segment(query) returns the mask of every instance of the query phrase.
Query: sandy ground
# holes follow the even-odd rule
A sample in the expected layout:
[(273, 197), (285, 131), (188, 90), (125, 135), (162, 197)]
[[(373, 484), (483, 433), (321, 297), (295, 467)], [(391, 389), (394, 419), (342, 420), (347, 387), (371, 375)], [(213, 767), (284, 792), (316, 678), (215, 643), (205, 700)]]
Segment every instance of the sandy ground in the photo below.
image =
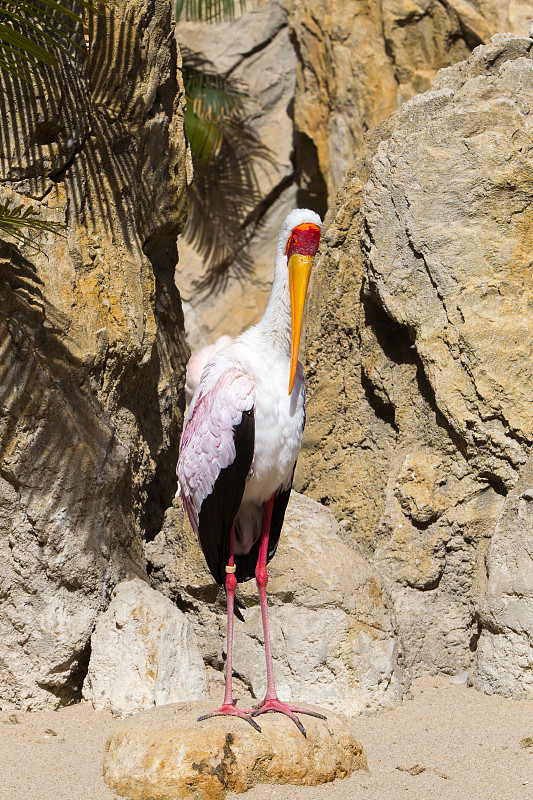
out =
[[(412, 696), (399, 708), (376, 717), (354, 720), (356, 735), (364, 745), (370, 772), (360, 772), (347, 779), (320, 787), (258, 786), (244, 795), (227, 795), (230, 800), (349, 800), (396, 800), (403, 797), (417, 800), (533, 800), (533, 700), (518, 702), (499, 697), (482, 695), (464, 685), (455, 685), (445, 676), (419, 678), (413, 685)], [(0, 800), (115, 800), (118, 796), (107, 788), (102, 777), (102, 763), (106, 739), (119, 722), (105, 712), (95, 712), (85, 703), (58, 711), (0, 714)]]

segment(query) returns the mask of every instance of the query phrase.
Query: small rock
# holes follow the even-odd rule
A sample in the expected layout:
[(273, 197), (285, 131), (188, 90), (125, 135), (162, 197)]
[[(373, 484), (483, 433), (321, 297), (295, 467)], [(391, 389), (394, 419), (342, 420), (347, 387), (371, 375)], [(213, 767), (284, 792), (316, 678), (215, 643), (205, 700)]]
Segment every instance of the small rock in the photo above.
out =
[(406, 772), (413, 776), (418, 775), (426, 771), (426, 767), (416, 764), (414, 766), (408, 767), (397, 766), (396, 769), (403, 772)]
[(340, 715), (327, 710), (327, 721), (305, 716), (307, 738), (303, 737), (291, 720), (281, 714), (265, 714), (259, 718), (262, 732), (258, 733), (246, 721), (228, 717), (215, 717), (199, 723), (197, 717), (214, 709), (207, 703), (185, 703), (156, 708), (128, 719), (114, 732), (107, 744), (104, 765), (104, 776), (109, 785), (121, 794), (134, 799), (179, 800), (183, 798), (210, 800), (220, 800), (228, 791), (245, 792), (257, 783), (314, 785), (346, 777), (356, 770), (368, 768), (361, 744), (352, 735), (348, 722)]
[(459, 685), (464, 685), (468, 682), (469, 671), (463, 671), (459, 673), (450, 677), (449, 682), (450, 684)]

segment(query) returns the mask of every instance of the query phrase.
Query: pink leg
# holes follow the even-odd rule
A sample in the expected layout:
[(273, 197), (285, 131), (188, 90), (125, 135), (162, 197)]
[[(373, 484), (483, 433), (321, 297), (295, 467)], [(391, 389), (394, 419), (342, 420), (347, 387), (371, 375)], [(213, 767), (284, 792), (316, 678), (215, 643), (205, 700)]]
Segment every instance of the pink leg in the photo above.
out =
[(234, 528), (232, 527), (230, 538), (230, 551), (226, 573), (227, 615), (227, 651), (225, 685), (225, 693), (222, 707), (198, 718), (198, 722), (210, 717), (228, 715), (237, 716), (244, 719), (260, 732), (260, 727), (251, 716), (252, 711), (240, 708), (235, 705), (232, 695), (232, 660), (234, 613), (234, 599), (237, 582), (234, 572)]
[(267, 502), (265, 506), (259, 553), (256, 568), (256, 581), (259, 593), (262, 616), (267, 676), (267, 688), (265, 697), (252, 714), (254, 716), (271, 711), (283, 713), (290, 717), (305, 737), (306, 731), (296, 714), (301, 713), (320, 718), (327, 719), (322, 714), (289, 705), (279, 700), (275, 686), (268, 620), (268, 612), (266, 594), (266, 588), (268, 581), (268, 576), (266, 567), (268, 551), (268, 544), (274, 499), (273, 495)]

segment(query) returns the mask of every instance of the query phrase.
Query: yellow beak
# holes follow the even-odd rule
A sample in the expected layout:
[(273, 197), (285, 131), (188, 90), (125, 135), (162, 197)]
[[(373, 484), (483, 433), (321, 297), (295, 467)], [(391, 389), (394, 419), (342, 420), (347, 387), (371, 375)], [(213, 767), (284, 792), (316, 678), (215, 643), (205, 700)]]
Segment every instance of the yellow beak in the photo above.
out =
[(291, 308), (291, 355), (290, 362), (289, 395), (292, 393), (296, 372), (304, 309), (306, 296), (313, 259), (310, 255), (293, 254), (288, 262)]

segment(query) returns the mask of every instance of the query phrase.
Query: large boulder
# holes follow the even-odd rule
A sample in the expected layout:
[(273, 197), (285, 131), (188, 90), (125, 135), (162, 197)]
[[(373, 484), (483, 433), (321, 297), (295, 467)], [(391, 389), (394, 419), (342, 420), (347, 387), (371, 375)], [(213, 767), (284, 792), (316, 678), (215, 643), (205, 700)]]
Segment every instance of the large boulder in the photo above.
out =
[[(351, 716), (393, 707), (400, 702), (409, 681), (403, 670), (394, 616), (378, 575), (366, 559), (342, 539), (341, 529), (331, 513), (309, 498), (292, 492), (277, 553), (269, 566), (268, 596), (274, 669), (280, 697), (286, 701), (315, 703)], [(191, 613), (202, 654), (208, 668), (212, 695), (221, 701), (226, 627), (224, 594), (213, 582), (185, 515), (176, 505), (168, 511), (162, 531), (146, 548), (152, 584)], [(245, 623), (236, 621), (233, 667), (236, 687), (249, 691), (254, 698), (262, 699), (266, 688), (266, 677), (261, 616), (255, 581), (239, 585), (238, 596), (245, 605)]]
[(95, 709), (110, 709), (114, 715), (130, 714), (154, 706), (206, 698), (206, 678), (205, 669), (191, 624), (185, 613), (176, 607), (169, 599), (153, 589), (144, 581), (137, 578), (121, 582), (114, 588), (108, 609), (99, 617), (91, 639), (91, 654), (88, 671), (83, 686), (83, 698), (91, 702)]
[(304, 717), (307, 733), (305, 738), (290, 719), (281, 714), (266, 714), (260, 717), (261, 732), (256, 731), (246, 721), (232, 717), (216, 717), (200, 722), (197, 718), (211, 709), (205, 704), (186, 703), (168, 706), (143, 713), (122, 723), (107, 742), (104, 764), (104, 776), (108, 784), (122, 795), (137, 800), (152, 798), (159, 800), (222, 800), (230, 792), (242, 793), (258, 784), (273, 784), (316, 785), (347, 777), (357, 769), (367, 769), (367, 762), (361, 745), (355, 738), (346, 719), (331, 712), (326, 720)]
[[(369, 136), (327, 219), (311, 292), (308, 332), (309, 422), (298, 481), (313, 497), (329, 505), (378, 570), (392, 596), (407, 666), (415, 673), (431, 669), (454, 671), (469, 669), (482, 642), (486, 675), (489, 641), (493, 645), (492, 670), (506, 670), (510, 681), (509, 667), (497, 665), (494, 632), (498, 632), (508, 665), (515, 657), (514, 686), (521, 693), (531, 656), (524, 654), (525, 628), (518, 637), (510, 635), (518, 614), (527, 614), (528, 601), (520, 578), (510, 583), (502, 578), (515, 557), (527, 583), (527, 519), (509, 529), (529, 485), (525, 477), (521, 496), (508, 494), (519, 485), (533, 440), (531, 346), (533, 335), (530, 228), (533, 161), (528, 132), (533, 123), (533, 40), (504, 34), (476, 50), (467, 61), (439, 72), (431, 90), (409, 101)], [(504, 558), (501, 550), (512, 540), (514, 545)], [(515, 595), (507, 610), (506, 591)]]
[(106, 3), (99, 14), (89, 13), (73, 56), (61, 56), (60, 70), (48, 69), (26, 82), (1, 74), (0, 108), (2, 117), (0, 195), (14, 205), (33, 206), (42, 219), (65, 223), (64, 235), (40, 234), (33, 247), (0, 241), (0, 443), (0, 707), (41, 708), (78, 698), (89, 655), (89, 639), (98, 614), (106, 607), (112, 587), (125, 576), (145, 575), (141, 538), (157, 531), (175, 490), (175, 466), (183, 404), (184, 365), (187, 355), (181, 309), (173, 278), (177, 260), (176, 237), (184, 219), (187, 152), (183, 129), (184, 100), (169, 4), (130, 0)]

